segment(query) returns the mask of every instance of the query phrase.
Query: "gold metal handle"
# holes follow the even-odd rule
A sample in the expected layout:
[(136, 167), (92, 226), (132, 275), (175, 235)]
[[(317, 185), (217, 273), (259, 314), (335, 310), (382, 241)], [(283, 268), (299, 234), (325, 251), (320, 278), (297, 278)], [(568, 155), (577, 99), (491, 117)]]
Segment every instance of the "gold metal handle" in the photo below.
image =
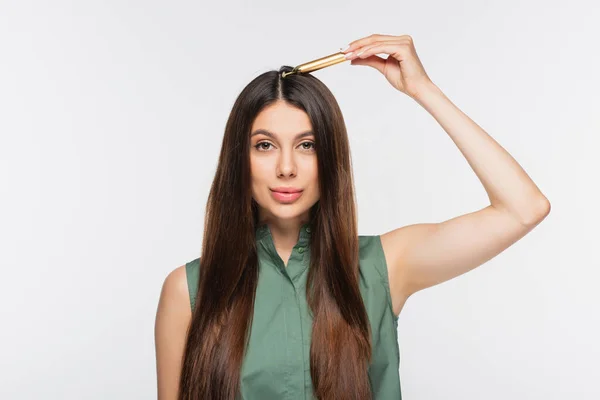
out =
[(293, 70), (289, 72), (282, 72), (282, 78), (295, 73), (305, 73), (314, 71), (337, 64), (342, 62), (347, 61), (345, 57), (346, 54), (342, 52), (338, 52), (315, 60), (314, 60), (301, 64), (293, 68)]

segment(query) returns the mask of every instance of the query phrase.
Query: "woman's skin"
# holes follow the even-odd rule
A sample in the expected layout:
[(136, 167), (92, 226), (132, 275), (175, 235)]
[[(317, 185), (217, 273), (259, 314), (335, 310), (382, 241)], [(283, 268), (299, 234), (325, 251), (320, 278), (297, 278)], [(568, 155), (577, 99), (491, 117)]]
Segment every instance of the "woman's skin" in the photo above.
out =
[[(457, 146), (481, 182), (488, 195), (490, 204), (484, 208), (438, 223), (423, 223), (401, 227), (380, 235), (387, 264), (394, 315), (399, 315), (407, 299), (414, 293), (466, 273), (489, 260), (516, 242), (543, 220), (550, 211), (550, 203), (516, 161), (489, 135), (450, 101), (428, 77), (417, 55), (412, 38), (408, 36), (371, 35), (351, 43), (345, 52), (352, 65), (369, 66), (379, 71), (395, 89), (412, 98), (432, 115)], [(251, 137), (250, 157), (253, 195), (260, 208), (259, 220), (268, 224), (278, 253), (286, 264), (293, 247), (297, 242), (301, 225), (308, 221), (310, 208), (319, 200), (316, 154), (310, 143), (315, 142), (312, 135), (296, 138), (296, 134), (311, 131), (311, 124), (305, 113), (280, 101), (263, 110), (255, 120), (250, 133), (261, 132)], [(186, 332), (191, 316), (185, 269), (184, 265), (173, 270), (164, 280), (156, 316), (155, 335), (159, 400), (176, 399)], [(273, 199), (269, 189), (280, 186), (291, 186), (303, 189), (303, 195), (294, 203), (282, 204)], [(388, 54), (387, 59), (376, 54)], [(273, 133), (271, 138), (265, 131)]]
[[(309, 221), (309, 210), (319, 199), (318, 171), (314, 136), (311, 132), (311, 123), (306, 113), (282, 101), (278, 101), (261, 112), (254, 121), (251, 131), (250, 163), (251, 169), (252, 194), (259, 207), (259, 223), (268, 223), (276, 249), (286, 266), (293, 247), (298, 242), (300, 226)], [(280, 203), (272, 197), (271, 190), (279, 187), (292, 187), (303, 190), (301, 197), (291, 204)]]

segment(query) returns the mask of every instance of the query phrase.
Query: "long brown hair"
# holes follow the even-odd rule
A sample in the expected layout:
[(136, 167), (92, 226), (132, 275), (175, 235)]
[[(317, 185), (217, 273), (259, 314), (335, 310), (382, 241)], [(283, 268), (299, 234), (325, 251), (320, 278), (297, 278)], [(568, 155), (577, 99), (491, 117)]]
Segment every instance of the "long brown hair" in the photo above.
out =
[(216, 172), (207, 201), (198, 289), (184, 353), (179, 390), (179, 400), (232, 400), (238, 397), (241, 367), (250, 330), (254, 308), (254, 297), (258, 280), (258, 260), (255, 235), (258, 219), (258, 206), (251, 195), (250, 156), (250, 132), (254, 119), (261, 110), (274, 102), (282, 100), (306, 112), (313, 128), (317, 155), (320, 198), (311, 209), (310, 264), (307, 279), (306, 295), (313, 322), (310, 355), (310, 368), (315, 397), (324, 400), (371, 400), (370, 382), (367, 372), (371, 357), (371, 329), (359, 288), (357, 219), (349, 142), (342, 113), (333, 95), (321, 81), (309, 74), (294, 74), (281, 79), (281, 72), (292, 70), (288, 65), (278, 70), (268, 71), (255, 78), (241, 92), (234, 104), (226, 125)]

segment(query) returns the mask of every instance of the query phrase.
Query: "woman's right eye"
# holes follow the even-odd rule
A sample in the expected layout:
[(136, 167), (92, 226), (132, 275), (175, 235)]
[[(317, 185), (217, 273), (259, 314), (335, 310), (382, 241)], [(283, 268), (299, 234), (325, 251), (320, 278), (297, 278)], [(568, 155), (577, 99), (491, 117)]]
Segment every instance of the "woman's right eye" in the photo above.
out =
[(254, 146), (258, 151), (266, 151), (268, 148), (268, 146), (266, 150), (265, 147), (261, 147), (259, 146), (266, 145), (271, 146), (271, 143), (265, 142), (261, 142)]

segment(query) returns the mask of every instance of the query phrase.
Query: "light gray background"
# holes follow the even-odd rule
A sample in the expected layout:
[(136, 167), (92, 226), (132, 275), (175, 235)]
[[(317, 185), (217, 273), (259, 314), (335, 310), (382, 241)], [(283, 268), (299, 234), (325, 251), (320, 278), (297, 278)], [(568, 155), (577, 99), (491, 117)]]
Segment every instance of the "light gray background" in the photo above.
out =
[[(414, 295), (407, 303), (399, 320), (400, 372), (404, 399), (599, 399), (600, 317), (598, 234), (599, 110), (598, 2), (588, 1), (435, 1), (200, 2), (184, 1), (4, 1), (0, 2), (0, 399), (148, 399), (156, 396), (153, 325), (161, 284), (169, 271), (199, 256), (206, 198), (215, 169), (226, 119), (237, 94), (256, 75), (284, 64), (294, 65), (338, 51), (349, 42), (373, 33), (411, 35), (428, 74), (455, 104), (501, 143), (521, 164), (552, 202), (551, 215), (527, 236), (477, 270)], [(488, 201), (482, 186), (447, 134), (419, 104), (397, 91), (374, 69), (344, 63), (313, 73), (329, 86), (341, 105), (350, 135), (359, 206), (360, 234), (379, 234), (407, 224), (440, 221), (484, 207)]]

